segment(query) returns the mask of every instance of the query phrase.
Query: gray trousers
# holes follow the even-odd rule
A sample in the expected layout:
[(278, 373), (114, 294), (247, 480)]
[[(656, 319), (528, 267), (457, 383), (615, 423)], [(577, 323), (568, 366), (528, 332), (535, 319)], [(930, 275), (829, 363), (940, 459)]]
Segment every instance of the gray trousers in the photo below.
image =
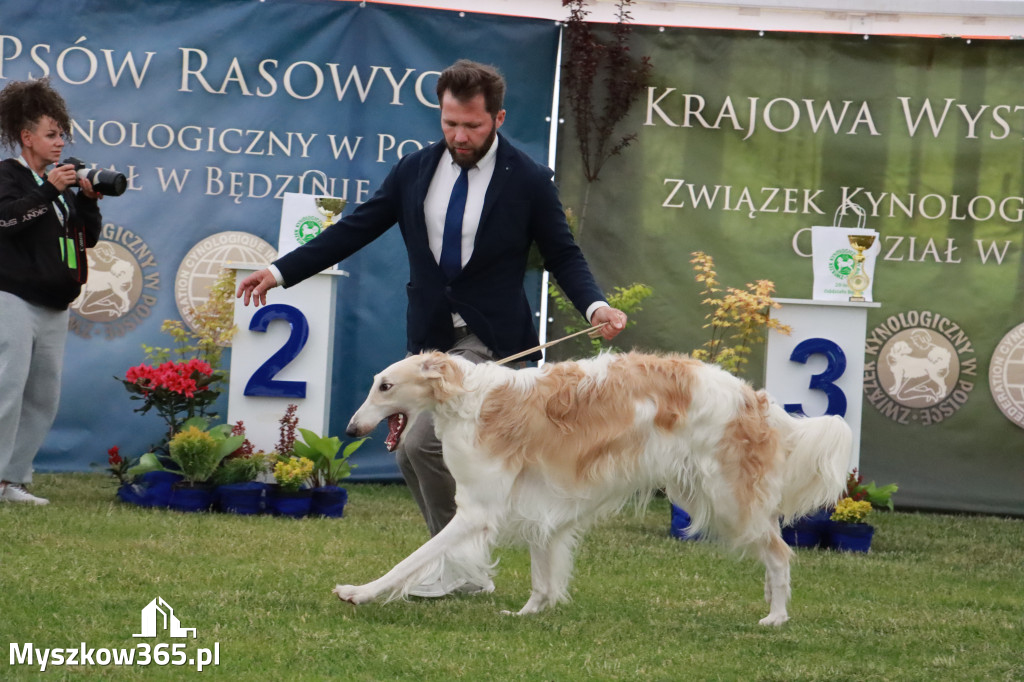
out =
[(15, 483), (30, 483), (32, 476), (32, 463), (52, 425), (58, 411), (62, 365), (68, 329), (68, 310), (59, 311), (31, 304), (12, 294), (0, 290), (0, 480)]
[[(435, 433), (433, 414), (422, 414), (405, 434), (396, 453), (397, 461), (406, 482), (426, 522), (431, 536), (435, 535), (446, 526), (455, 514), (455, 482), (444, 462), (441, 444)], [(460, 356), (476, 364), (496, 359), (490, 350), (474, 335), (470, 334), (457, 342), (447, 353)]]

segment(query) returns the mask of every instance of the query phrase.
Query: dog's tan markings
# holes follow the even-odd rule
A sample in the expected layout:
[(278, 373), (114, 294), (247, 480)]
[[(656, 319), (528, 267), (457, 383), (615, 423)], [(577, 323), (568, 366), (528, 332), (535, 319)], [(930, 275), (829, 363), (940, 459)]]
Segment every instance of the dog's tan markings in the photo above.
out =
[(559, 363), (547, 365), (531, 387), (524, 389), (507, 386), (492, 390), (484, 401), (481, 412), (481, 441), (486, 449), (506, 459), (509, 467), (516, 469), (540, 463), (564, 482), (581, 482), (599, 476), (602, 470), (630, 467), (643, 450), (649, 431), (636, 421), (637, 404), (651, 401), (655, 406), (654, 423), (659, 430), (670, 431), (682, 425), (692, 399), (692, 368), (700, 363), (681, 356), (666, 358), (626, 354), (609, 363), (603, 376), (590, 376), (577, 363)]
[(748, 384), (742, 387), (743, 403), (736, 418), (731, 421), (726, 428), (718, 450), (718, 457), (728, 480), (732, 480), (744, 523), (748, 512), (766, 501), (758, 499), (758, 492), (766, 490), (761, 480), (772, 473), (778, 462), (778, 433), (770, 427), (767, 417), (769, 405), (767, 396), (762, 392), (755, 392)]
[(628, 384), (635, 389), (643, 386), (651, 395), (645, 396), (655, 401), (657, 410), (654, 419), (654, 425), (662, 431), (670, 432), (685, 423), (685, 417), (692, 401), (693, 392), (692, 379), (693, 373), (701, 363), (686, 356), (672, 355), (661, 357), (629, 354), (621, 369), (626, 373), (625, 379), (635, 379)]
[(435, 400), (439, 403), (443, 403), (462, 392), (464, 372), (447, 354), (434, 351), (425, 354), (421, 368), (425, 375), (431, 380), (429, 384)]

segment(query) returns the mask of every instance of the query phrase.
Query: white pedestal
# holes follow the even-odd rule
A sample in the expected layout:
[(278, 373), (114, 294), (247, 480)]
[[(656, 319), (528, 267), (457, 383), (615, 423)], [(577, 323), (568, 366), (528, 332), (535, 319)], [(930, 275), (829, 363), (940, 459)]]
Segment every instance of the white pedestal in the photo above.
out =
[[(337, 276), (349, 276), (345, 271), (328, 269), (291, 288), (275, 288), (268, 292), (266, 307), (243, 306), (241, 297), (235, 300), (234, 319), (237, 330), (232, 343), (229, 389), (228, 423), (243, 421), (247, 437), (257, 450), (273, 451), (280, 438), (280, 422), (289, 404), (295, 404), (299, 426), (325, 436), (329, 423)], [(236, 271), (236, 282), (265, 265), (231, 265)]]
[(802, 412), (810, 417), (831, 414), (843, 416), (853, 431), (853, 450), (851, 468), (859, 466), (865, 339), (868, 309), (880, 307), (880, 303), (789, 299), (775, 299), (783, 307), (771, 313), (774, 318), (792, 329), (790, 336), (772, 332), (768, 334), (765, 380), (765, 389), (790, 412)]

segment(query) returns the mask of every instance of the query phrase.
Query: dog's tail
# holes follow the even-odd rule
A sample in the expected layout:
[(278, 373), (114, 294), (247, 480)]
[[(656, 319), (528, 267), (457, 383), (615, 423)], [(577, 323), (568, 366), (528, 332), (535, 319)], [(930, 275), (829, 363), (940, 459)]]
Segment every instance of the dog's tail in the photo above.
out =
[(782, 496), (780, 511), (786, 523), (837, 501), (845, 488), (847, 475), (852, 454), (852, 432), (848, 424), (839, 416), (795, 417), (788, 414), (777, 403), (771, 406), (771, 418), (780, 434), (780, 443), (784, 453)]

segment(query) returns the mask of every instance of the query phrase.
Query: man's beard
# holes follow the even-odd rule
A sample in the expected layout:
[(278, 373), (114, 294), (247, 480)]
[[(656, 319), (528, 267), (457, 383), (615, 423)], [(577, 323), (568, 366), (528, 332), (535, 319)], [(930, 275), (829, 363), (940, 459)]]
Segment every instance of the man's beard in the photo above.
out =
[(454, 162), (462, 168), (471, 169), (484, 157), (491, 147), (495, 140), (497, 127), (492, 120), (492, 129), (487, 139), (479, 148), (475, 149), (469, 158), (457, 154), (456, 150), (452, 145), (448, 145), (448, 149)]

